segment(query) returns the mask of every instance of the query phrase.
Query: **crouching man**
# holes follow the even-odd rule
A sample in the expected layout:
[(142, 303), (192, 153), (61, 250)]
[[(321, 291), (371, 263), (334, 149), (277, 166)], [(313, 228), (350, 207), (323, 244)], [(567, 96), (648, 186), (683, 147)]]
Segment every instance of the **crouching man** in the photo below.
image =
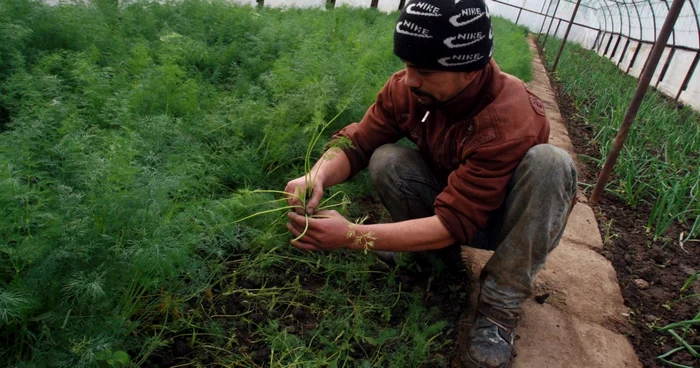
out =
[[(312, 192), (306, 208), (311, 214), (321, 201), (323, 189), (347, 181), (368, 166), (373, 183), (392, 218), (392, 223), (353, 226), (354, 236), (346, 237), (351, 223), (335, 211), (323, 212), (321, 218), (310, 219), (307, 232), (291, 245), (306, 250), (363, 249), (368, 238), (373, 240), (372, 249), (385, 258), (396, 252), (422, 252), (442, 249), (457, 250), (463, 245), (496, 251), (482, 270), (476, 316), (468, 335), (467, 350), (458, 352), (459, 359), (466, 367), (507, 367), (512, 363), (514, 330), (521, 314), (521, 303), (531, 295), (535, 276), (562, 236), (575, 194), (577, 182), (574, 164), (567, 153), (548, 144), (549, 128), (542, 103), (519, 79), (503, 72), (492, 58), (493, 38), (490, 16), (483, 0), (415, 0), (409, 2), (400, 14), (394, 32), (394, 52), (406, 65), (391, 77), (361, 121), (347, 126), (334, 136), (352, 141), (352, 147), (330, 149), (307, 175), (290, 181), (284, 191), (290, 193)], [(304, 231), (306, 220), (301, 214), (290, 213), (289, 231), (296, 237)], [(416, 144), (417, 150), (393, 144), (404, 136)], [(291, 194), (288, 198), (290, 205), (300, 205), (299, 200)]]

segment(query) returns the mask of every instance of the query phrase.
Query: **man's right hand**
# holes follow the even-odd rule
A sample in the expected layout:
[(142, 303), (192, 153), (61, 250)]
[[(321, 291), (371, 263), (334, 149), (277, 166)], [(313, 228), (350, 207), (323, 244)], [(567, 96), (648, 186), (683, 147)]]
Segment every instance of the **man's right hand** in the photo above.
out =
[[(301, 206), (294, 211), (299, 214), (304, 214), (304, 208), (302, 208), (302, 198), (306, 197), (307, 199), (305, 208), (306, 214), (311, 215), (318, 207), (323, 195), (323, 182), (319, 176), (312, 173), (306, 175), (290, 181), (287, 185), (284, 191), (288, 193), (287, 197), (287, 201), (290, 206)], [(309, 195), (305, 194), (309, 191)]]

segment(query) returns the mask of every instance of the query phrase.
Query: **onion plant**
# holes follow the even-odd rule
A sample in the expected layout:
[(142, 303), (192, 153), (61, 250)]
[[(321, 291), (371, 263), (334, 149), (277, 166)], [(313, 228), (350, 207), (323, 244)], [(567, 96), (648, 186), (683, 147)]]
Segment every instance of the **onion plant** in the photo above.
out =
[[(619, 197), (633, 207), (644, 201), (652, 207), (647, 227), (655, 240), (663, 237), (671, 224), (676, 223), (689, 229), (685, 236), (689, 239), (699, 238), (697, 219), (700, 214), (700, 182), (698, 154), (700, 150), (700, 114), (688, 106), (680, 107), (656, 91), (649, 91), (641, 105), (635, 122), (616, 165), (613, 176), (605, 190)], [(620, 71), (615, 64), (593, 52), (572, 44), (563, 54), (557, 72), (564, 93), (571, 97), (582, 121), (593, 128), (593, 142), (600, 147), (600, 159), (596, 161), (601, 168), (609, 152), (636, 86), (636, 79)], [(550, 45), (545, 50), (545, 61), (552, 62), (561, 40), (553, 39), (554, 47)]]
[[(692, 357), (696, 359), (700, 358), (700, 345), (691, 345), (686, 341), (686, 337), (691, 336), (697, 333), (697, 328), (700, 327), (700, 310), (697, 315), (691, 319), (679, 322), (671, 323), (665, 326), (656, 329), (660, 332), (664, 332), (669, 334), (678, 342), (679, 346), (668, 351), (656, 357), (663, 362), (671, 366), (681, 368), (692, 368), (692, 367), (676, 363), (672, 361), (672, 357), (679, 352), (684, 352), (689, 353)], [(682, 292), (686, 291), (697, 278), (700, 274), (700, 270), (689, 277), (680, 290)], [(692, 294), (681, 299), (694, 298), (700, 298), (700, 294)]]
[[(664, 239), (666, 244), (677, 244), (685, 253), (690, 253), (686, 246), (697, 246), (700, 236), (700, 166), (698, 161), (700, 149), (700, 114), (687, 106), (681, 107), (653, 89), (646, 94), (624, 147), (619, 157), (611, 180), (606, 187), (607, 192), (617, 196), (633, 208), (643, 202), (651, 207), (646, 230), (654, 240)], [(557, 71), (557, 76), (564, 93), (572, 98), (580, 120), (592, 128), (593, 144), (598, 145), (600, 157), (586, 158), (602, 168), (637, 83), (636, 79), (625, 74), (607, 59), (573, 44), (567, 44), (567, 49), (562, 55)], [(674, 355), (685, 351), (697, 359), (700, 346), (692, 345), (686, 341), (691, 334), (696, 333), (700, 320), (700, 311), (695, 317), (685, 321), (671, 323), (655, 330), (661, 333), (667, 333), (678, 343), (677, 347), (658, 356), (659, 360), (671, 366), (682, 368), (690, 368), (673, 361)], [(545, 61), (551, 63), (561, 41), (554, 38), (555, 47), (547, 47), (544, 53)], [(674, 223), (684, 228), (678, 239), (670, 239), (666, 232)], [(690, 277), (680, 291), (684, 292), (697, 277), (697, 273)], [(682, 298), (698, 298), (697, 294)], [(592, 189), (592, 184), (583, 186)]]

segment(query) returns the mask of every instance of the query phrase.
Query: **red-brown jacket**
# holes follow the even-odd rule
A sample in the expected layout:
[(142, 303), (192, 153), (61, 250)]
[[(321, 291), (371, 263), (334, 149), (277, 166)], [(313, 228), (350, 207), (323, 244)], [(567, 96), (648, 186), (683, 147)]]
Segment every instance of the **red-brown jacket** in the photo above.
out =
[(345, 150), (351, 165), (351, 178), (367, 166), (372, 152), (383, 144), (393, 143), (405, 136), (416, 144), (424, 158), (433, 164), (438, 175), (447, 178), (447, 186), (434, 202), (435, 213), (450, 232), (461, 244), (468, 244), (477, 230), (485, 226), (488, 216), (502, 205), (505, 199), (507, 185), (517, 166), (529, 149), (535, 145), (548, 142), (549, 126), (541, 100), (534, 95), (521, 80), (502, 71), (492, 59), (470, 85), (455, 98), (430, 110), (425, 122), (421, 122), (428, 110), (419, 103), (404, 83), (405, 71), (396, 72), (381, 90), (376, 100), (359, 123), (350, 124), (335, 135), (350, 139), (354, 146)]

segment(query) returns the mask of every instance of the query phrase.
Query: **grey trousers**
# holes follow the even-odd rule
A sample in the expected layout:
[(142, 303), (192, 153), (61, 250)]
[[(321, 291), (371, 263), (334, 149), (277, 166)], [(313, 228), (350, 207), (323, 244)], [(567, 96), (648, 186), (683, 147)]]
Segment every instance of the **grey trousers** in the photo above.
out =
[[(511, 327), (515, 326), (521, 313), (521, 302), (531, 295), (536, 274), (543, 266), (549, 253), (558, 245), (573, 205), (577, 186), (577, 173), (573, 162), (568, 153), (552, 145), (542, 144), (530, 149), (517, 168), (507, 187), (507, 197), (503, 206), (490, 216), (486, 227), (476, 234), (468, 246), (495, 251), (480, 274), (481, 289), (477, 309), (482, 313)], [(369, 166), (370, 175), (382, 201), (395, 222), (433, 216), (435, 199), (446, 186), (446, 182), (439, 179), (431, 167), (423, 158), (417, 150), (388, 143), (376, 150), (372, 155)], [(462, 245), (456, 244), (441, 251), (460, 250)]]

